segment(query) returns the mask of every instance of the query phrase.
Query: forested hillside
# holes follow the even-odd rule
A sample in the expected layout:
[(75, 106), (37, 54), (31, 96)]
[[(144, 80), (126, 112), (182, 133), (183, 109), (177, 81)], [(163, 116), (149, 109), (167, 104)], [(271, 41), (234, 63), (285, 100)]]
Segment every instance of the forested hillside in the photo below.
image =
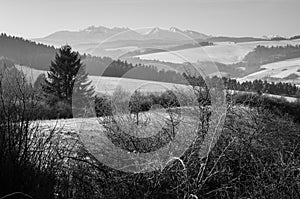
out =
[[(89, 75), (97, 75), (116, 77), (120, 77), (132, 69), (137, 68), (136, 74), (138, 73), (138, 75), (130, 75), (126, 76), (129, 77), (139, 79), (178, 83), (182, 82), (182, 78), (180, 74), (173, 71), (169, 71), (159, 70), (152, 66), (139, 65), (135, 65), (122, 61), (118, 60), (114, 60), (108, 57), (97, 57), (83, 54), (82, 57), (83, 62), (86, 66), (86, 69)], [(49, 66), (51, 62), (54, 58), (57, 49), (52, 46), (48, 46), (43, 44), (38, 44), (34, 42), (17, 37), (5, 35), (3, 32), (0, 36), (0, 56), (6, 57), (12, 60), (17, 64), (28, 66), (35, 69), (42, 70), (49, 70)]]
[(52, 60), (57, 50), (52, 46), (47, 46), (42, 44), (38, 44), (34, 42), (27, 40), (25, 40), (22, 38), (12, 36), (8, 36), (4, 33), (3, 32), (0, 36), (0, 56), (6, 57), (12, 59), (17, 64), (19, 64), (29, 66), (36, 69), (44, 70), (48, 70), (50, 64), (50, 60)]
[(292, 46), (293, 45), (288, 45), (286, 46), (273, 46), (269, 47), (265, 46), (257, 46), (253, 51), (249, 53), (245, 56), (244, 61), (251, 63), (265, 64), (284, 60), (289, 59), (300, 57), (300, 45)]

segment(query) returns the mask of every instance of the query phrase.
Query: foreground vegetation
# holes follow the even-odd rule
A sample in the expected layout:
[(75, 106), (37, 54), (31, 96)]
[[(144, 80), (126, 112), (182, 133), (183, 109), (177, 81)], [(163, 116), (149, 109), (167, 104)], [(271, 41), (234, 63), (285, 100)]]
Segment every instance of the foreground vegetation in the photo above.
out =
[[(299, 103), (288, 103), (279, 99), (275, 100), (264, 98), (259, 95), (228, 95), (227, 114), (223, 130), (216, 144), (206, 156), (199, 156), (203, 136), (205, 135), (208, 123), (204, 122), (209, 118), (210, 109), (203, 109), (205, 114), (200, 118), (203, 122), (198, 131), (198, 138), (181, 157), (169, 163), (164, 169), (146, 173), (127, 173), (115, 170), (106, 166), (89, 153), (77, 135), (66, 132), (62, 129), (50, 129), (46, 131), (36, 123), (32, 124), (40, 105), (37, 99), (39, 91), (27, 84), (24, 76), (17, 71), (10, 69), (2, 73), (1, 77), (0, 98), (1, 117), (0, 124), (1, 131), (0, 144), (0, 180), (2, 185), (0, 189), (0, 197), (10, 194), (16, 197), (21, 194), (23, 198), (163, 198), (300, 198), (300, 180), (300, 133), (299, 113), (295, 112), (299, 109)], [(178, 106), (175, 95), (170, 92), (149, 98), (138, 94), (139, 106), (133, 106), (137, 103), (132, 103), (132, 113), (142, 111), (142, 107), (151, 107), (152, 103), (161, 103), (163, 108)], [(201, 106), (209, 106), (210, 101), (204, 88), (198, 95)], [(98, 101), (101, 106), (106, 104)], [(131, 98), (133, 102), (137, 98)], [(142, 106), (145, 102), (148, 106)], [(108, 110), (103, 107), (102, 111)], [(109, 132), (109, 128), (105, 129)]]

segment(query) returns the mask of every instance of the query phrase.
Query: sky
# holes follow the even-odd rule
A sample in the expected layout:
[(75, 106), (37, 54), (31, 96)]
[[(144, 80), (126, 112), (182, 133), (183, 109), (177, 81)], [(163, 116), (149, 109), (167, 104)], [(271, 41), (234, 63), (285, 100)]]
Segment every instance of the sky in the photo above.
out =
[(134, 29), (148, 27), (154, 27), (169, 28), (174, 26), (181, 29), (188, 29), (198, 31), (209, 35), (220, 36), (253, 36), (260, 37), (264, 35), (272, 35), (291, 36), (300, 34), (300, 25), (298, 20), (300, 19), (300, 0), (0, 0), (0, 32), (4, 32), (10, 35), (20, 36), (27, 39), (44, 37), (54, 32), (62, 30), (69, 30), (74, 31), (82, 29), (92, 25), (96, 26), (117, 27), (127, 27)]

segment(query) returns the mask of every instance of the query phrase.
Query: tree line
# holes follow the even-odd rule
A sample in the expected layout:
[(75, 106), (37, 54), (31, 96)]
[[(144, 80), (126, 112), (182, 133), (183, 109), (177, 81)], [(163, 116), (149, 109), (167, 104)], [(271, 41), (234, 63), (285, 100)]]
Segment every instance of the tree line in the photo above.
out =
[(235, 79), (225, 78), (223, 78), (223, 81), (226, 87), (231, 90), (243, 91), (260, 93), (264, 93), (278, 95), (294, 97), (300, 97), (300, 88), (295, 85), (296, 84), (280, 82), (275, 83), (273, 82), (269, 82), (265, 80), (258, 80), (250, 81), (240, 82)]
[(269, 82), (265, 80), (259, 80), (239, 82), (238, 80), (230, 78), (224, 77), (221, 78), (216, 76), (210, 77), (206, 77), (208, 78), (204, 79), (200, 76), (196, 76), (184, 73), (183, 75), (188, 82), (189, 82), (192, 86), (194, 81), (199, 82), (201, 87), (206, 87), (207, 84), (211, 84), (211, 86), (216, 87), (219, 85), (222, 85), (224, 89), (239, 91), (244, 91), (249, 92), (260, 93), (258, 94), (264, 93), (278, 95), (293, 97), (299, 98), (300, 96), (300, 88), (295, 85), (296, 84), (281, 82)]

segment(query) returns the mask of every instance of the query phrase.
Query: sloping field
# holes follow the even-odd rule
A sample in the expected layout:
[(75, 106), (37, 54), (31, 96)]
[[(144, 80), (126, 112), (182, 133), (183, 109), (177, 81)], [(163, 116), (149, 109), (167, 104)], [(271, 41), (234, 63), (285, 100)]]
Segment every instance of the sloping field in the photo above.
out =
[(252, 51), (255, 47), (259, 45), (268, 46), (277, 46), (296, 45), (300, 45), (300, 40), (290, 40), (286, 41), (265, 41), (247, 42), (241, 43), (223, 42), (217, 43), (213, 46), (208, 46), (196, 48), (182, 50), (176, 51), (148, 54), (136, 56), (142, 59), (153, 60), (157, 60), (178, 63), (188, 62), (207, 61), (211, 61), (218, 62), (226, 64), (236, 63), (242, 61), (245, 55)]
[(118, 87), (120, 87), (128, 91), (132, 91), (139, 90), (145, 92), (159, 92), (178, 88), (182, 88), (186, 87), (183, 85), (168, 83), (164, 82), (150, 81), (134, 79), (122, 78), (106, 77), (90, 76), (89, 78), (91, 79), (93, 83), (92, 83), (95, 87), (96, 92), (105, 93), (112, 93)]
[[(98, 76), (89, 76), (89, 78), (92, 82), (92, 84), (95, 88), (95, 91), (99, 93), (106, 93), (108, 94), (114, 92), (117, 87), (121, 87), (123, 89), (127, 91), (132, 91), (139, 90), (145, 92), (160, 92), (172, 89), (180, 89), (185, 87), (184, 85), (162, 82), (133, 79), (125, 78), (106, 77)], [(45, 74), (48, 72), (34, 69), (24, 66), (17, 65), (16, 68), (22, 71), (23, 71), (26, 76), (27, 79), (32, 83), (34, 83), (37, 78), (40, 74)]]
[[(290, 82), (300, 85), (300, 57), (295, 59), (291, 59), (283, 61), (263, 65), (260, 67), (264, 70), (259, 71), (238, 79), (240, 81), (252, 81), (256, 79), (273, 78), (277, 78), (281, 80), (281, 81)], [(298, 78), (296, 78), (288, 79), (288, 76), (292, 74), (295, 74), (299, 76)]]

